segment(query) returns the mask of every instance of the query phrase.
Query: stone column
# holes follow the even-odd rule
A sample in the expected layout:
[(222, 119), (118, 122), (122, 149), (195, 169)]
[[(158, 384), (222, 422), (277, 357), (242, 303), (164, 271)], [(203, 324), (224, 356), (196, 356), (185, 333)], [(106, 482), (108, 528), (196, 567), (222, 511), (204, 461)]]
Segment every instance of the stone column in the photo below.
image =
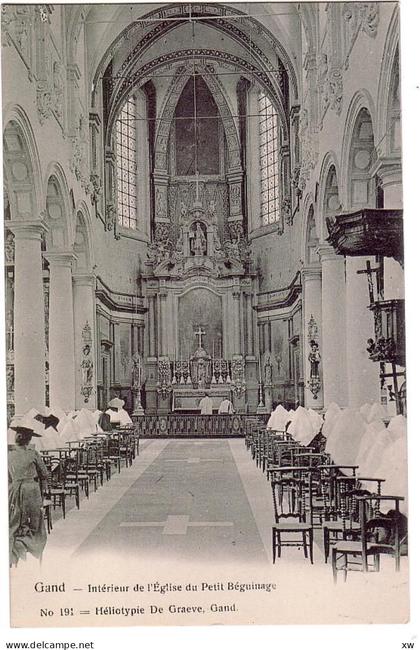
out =
[(155, 315), (155, 298), (153, 295), (148, 297), (149, 309), (149, 353), (150, 357), (155, 358), (156, 356), (156, 338)]
[(372, 362), (369, 358), (366, 348), (368, 338), (374, 338), (374, 324), (372, 312), (368, 308), (370, 303), (368, 291), (368, 284), (366, 274), (357, 274), (357, 270), (366, 270), (366, 259), (370, 259), (372, 266), (376, 265), (373, 258), (357, 257), (346, 257), (346, 338), (347, 360), (348, 394), (348, 403), (350, 407), (360, 407), (365, 403), (380, 402), (379, 371), (379, 364)]
[(144, 405), (148, 414), (155, 414), (157, 411), (157, 395), (156, 391), (157, 373), (157, 367), (156, 363), (157, 349), (156, 315), (155, 310), (155, 294), (147, 295), (148, 309), (148, 345), (146, 365), (146, 404)]
[(145, 301), (147, 308), (147, 312), (144, 316), (144, 344), (143, 353), (145, 360), (150, 354), (150, 321), (149, 306), (147, 297)]
[[(113, 340), (114, 344), (113, 351), (113, 383), (117, 385), (121, 384), (121, 354), (120, 331), (120, 325), (119, 321), (114, 320), (112, 321), (113, 331)], [(131, 349), (131, 357), (135, 351), (132, 350)]]
[(240, 322), (240, 292), (235, 290), (232, 294), (233, 300), (233, 324), (234, 332), (233, 330), (234, 348), (234, 354), (238, 355), (241, 354), (240, 343), (240, 329), (241, 331)]
[(166, 317), (165, 328), (167, 339), (167, 354), (173, 359), (176, 357), (178, 344), (177, 339), (177, 332), (178, 328), (177, 319), (177, 308), (175, 298), (173, 292), (168, 292), (166, 302)]
[[(382, 181), (382, 186), (384, 198), (384, 207), (390, 209), (402, 209), (402, 174), (400, 165), (393, 164), (385, 165), (378, 170), (378, 174)], [(394, 258), (386, 257), (384, 260), (384, 299), (397, 299), (404, 298), (404, 275), (402, 267)]]
[(144, 323), (140, 323), (138, 331), (139, 338), (138, 342), (139, 354), (144, 357), (145, 355), (144, 343), (145, 337), (145, 325)]
[(41, 236), (47, 230), (42, 221), (9, 221), (8, 226), (15, 236), (15, 283), (14, 306), (14, 326), (15, 330), (14, 343), (15, 397), (15, 415), (22, 415), (31, 408), (42, 409), (45, 404), (45, 323), (41, 249)]
[[(76, 373), (75, 372), (76, 381), (75, 394), (76, 408), (79, 409), (83, 407), (94, 410), (97, 406), (97, 334), (95, 320), (96, 320), (94, 290), (95, 292), (95, 276), (90, 273), (79, 273), (73, 276), (74, 327), (74, 342)], [(83, 340), (82, 334), (87, 325), (91, 333), (92, 339), (92, 356), (93, 362), (92, 391), (86, 403), (81, 391), (82, 379), (81, 368), (82, 350), (84, 341)]]
[(264, 351), (264, 321), (259, 321), (261, 322), (257, 322), (258, 340), (258, 353), (260, 360)]
[(167, 310), (167, 293), (161, 293), (158, 298), (160, 304), (159, 315), (159, 345), (160, 355), (164, 356), (168, 356), (168, 333)]
[(252, 294), (248, 292), (248, 293), (244, 294), (245, 298), (246, 321), (247, 323), (247, 337), (246, 348), (247, 355), (252, 356), (254, 355), (253, 342), (253, 330), (252, 307)]
[(267, 321), (265, 326), (266, 342), (266, 352), (271, 355), (272, 342), (271, 329), (271, 323), (270, 316)]
[(318, 249), (321, 262), (322, 288), (322, 308), (321, 363), (323, 386), (323, 401), (326, 409), (333, 402), (341, 406), (347, 405), (348, 399), (345, 334), (346, 336), (345, 271), (344, 257), (335, 255), (333, 248), (326, 245)]
[(45, 257), (49, 263), (50, 279), (49, 320), (49, 369), (50, 403), (52, 407), (59, 407), (66, 411), (74, 410), (75, 406), (75, 371), (74, 336), (73, 293), (72, 280), (72, 264), (76, 257), (72, 252), (47, 253)]
[[(309, 267), (302, 269), (301, 273), (303, 294), (303, 305), (304, 309), (303, 314), (304, 319), (302, 336), (303, 350), (304, 390), (305, 407), (315, 409), (322, 409), (323, 405), (322, 374), (323, 357), (322, 340), (322, 284), (321, 280), (322, 276), (321, 268), (317, 267)], [(321, 358), (318, 368), (320, 377), (321, 385), (319, 392), (317, 393), (311, 391), (308, 384), (310, 379), (311, 364), (309, 359), (309, 355), (311, 351), (310, 341), (313, 338), (318, 344), (318, 348)], [(317, 328), (317, 337), (310, 330), (310, 322), (314, 322)]]

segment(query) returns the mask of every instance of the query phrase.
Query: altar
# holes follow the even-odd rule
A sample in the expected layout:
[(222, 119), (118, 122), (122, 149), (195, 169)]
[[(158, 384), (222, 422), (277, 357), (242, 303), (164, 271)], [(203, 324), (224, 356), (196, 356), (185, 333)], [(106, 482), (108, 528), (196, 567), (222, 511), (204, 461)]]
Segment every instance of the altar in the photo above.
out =
[(213, 412), (217, 412), (221, 402), (225, 399), (232, 401), (232, 392), (228, 386), (219, 386), (215, 385), (207, 390), (197, 389), (187, 386), (180, 386), (173, 389), (173, 400), (172, 411), (177, 412), (199, 412), (199, 405), (201, 400), (205, 395), (207, 393), (213, 401)]
[(194, 353), (185, 361), (177, 361), (173, 364), (172, 387), (173, 402), (171, 411), (196, 412), (200, 410), (199, 403), (207, 393), (213, 401), (213, 411), (217, 410), (224, 399), (232, 400), (233, 386), (231, 376), (231, 366), (225, 359), (215, 358), (215, 350), (213, 344), (213, 355), (209, 354), (203, 345), (203, 339), (207, 332), (200, 326), (193, 332), (199, 341)]

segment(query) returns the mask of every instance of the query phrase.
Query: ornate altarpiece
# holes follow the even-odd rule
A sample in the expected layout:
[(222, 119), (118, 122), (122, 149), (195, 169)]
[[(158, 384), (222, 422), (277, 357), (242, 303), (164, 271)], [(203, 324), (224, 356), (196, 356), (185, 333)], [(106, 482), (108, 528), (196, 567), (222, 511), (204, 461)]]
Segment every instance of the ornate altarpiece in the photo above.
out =
[[(149, 310), (147, 352), (146, 412), (196, 411), (200, 400), (206, 390), (212, 397), (215, 410), (223, 398), (231, 398), (237, 412), (251, 411), (257, 407), (257, 382), (253, 309), (254, 284), (256, 275), (252, 268), (248, 245), (243, 231), (242, 214), (232, 215), (231, 194), (226, 181), (197, 177), (193, 180), (177, 179), (170, 184), (167, 216), (156, 220), (154, 237), (150, 245), (143, 278), (146, 289), (147, 305)], [(234, 195), (234, 202), (241, 201), (241, 187), (239, 183), (239, 196)]]

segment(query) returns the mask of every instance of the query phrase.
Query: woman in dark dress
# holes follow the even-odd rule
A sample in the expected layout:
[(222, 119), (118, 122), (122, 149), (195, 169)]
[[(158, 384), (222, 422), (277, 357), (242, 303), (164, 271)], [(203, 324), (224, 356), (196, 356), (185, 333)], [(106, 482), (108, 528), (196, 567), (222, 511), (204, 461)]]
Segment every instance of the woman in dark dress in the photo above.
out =
[(26, 553), (29, 552), (37, 558), (41, 558), (46, 542), (46, 533), (43, 515), (42, 504), (43, 483), (48, 480), (48, 471), (39, 453), (35, 450), (28, 447), (32, 436), (41, 437), (31, 429), (21, 426), (11, 427), (16, 433), (16, 447), (8, 453), (9, 512), (9, 540), (10, 564), (16, 565), (19, 559), (26, 559)]

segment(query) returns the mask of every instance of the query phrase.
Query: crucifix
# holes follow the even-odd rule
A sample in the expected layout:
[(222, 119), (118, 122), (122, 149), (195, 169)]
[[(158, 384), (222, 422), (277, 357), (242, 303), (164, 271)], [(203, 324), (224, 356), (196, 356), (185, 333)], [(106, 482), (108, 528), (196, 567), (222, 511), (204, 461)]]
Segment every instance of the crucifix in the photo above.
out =
[(198, 337), (198, 344), (199, 348), (202, 348), (202, 337), (206, 334), (204, 330), (203, 330), (200, 325), (197, 330), (193, 333)]
[[(381, 280), (379, 277), (381, 273), (381, 267), (373, 268), (371, 266), (370, 261), (366, 261), (366, 270), (358, 270), (356, 274), (366, 274), (367, 276), (370, 302), (371, 304), (375, 302), (375, 295), (373, 283), (373, 278), (374, 274), (377, 274), (377, 280)], [(378, 294), (378, 298), (381, 299), (384, 297)], [(380, 286), (379, 284), (379, 289), (378, 293), (381, 294)]]
[(195, 180), (196, 190), (195, 203), (198, 204), (200, 203), (199, 196), (199, 174), (197, 168), (195, 171)]

